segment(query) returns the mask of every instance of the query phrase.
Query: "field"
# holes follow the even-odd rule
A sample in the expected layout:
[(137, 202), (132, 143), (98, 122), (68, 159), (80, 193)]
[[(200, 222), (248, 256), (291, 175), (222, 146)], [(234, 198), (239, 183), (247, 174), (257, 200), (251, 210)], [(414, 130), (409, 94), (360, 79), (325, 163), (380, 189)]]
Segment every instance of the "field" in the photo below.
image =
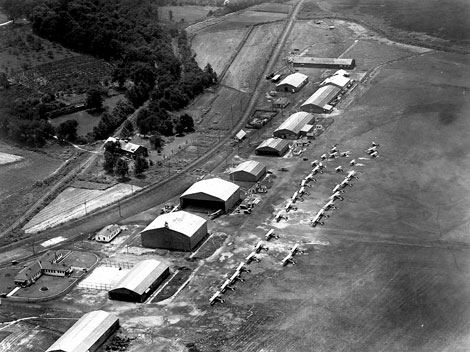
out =
[(29, 26), (17, 25), (11, 25), (0, 27), (0, 72), (5, 72), (10, 75), (16, 72), (39, 65), (67, 58), (73, 57), (78, 55), (63, 47), (58, 44), (52, 43), (33, 34)]
[(34, 233), (42, 231), (46, 229), (83, 216), (104, 206), (115, 202), (122, 198), (139, 190), (141, 187), (123, 184), (118, 184), (105, 190), (81, 189), (70, 187), (65, 190), (53, 201), (25, 225), (24, 229), (26, 233)]
[(165, 6), (159, 7), (159, 18), (170, 21), (170, 10), (172, 13), (172, 21), (179, 23), (179, 22), (190, 23), (196, 22), (205, 19), (210, 11), (215, 11), (219, 8), (210, 6), (194, 6), (189, 5), (185, 6)]
[(282, 28), (282, 23), (277, 24), (268, 24), (255, 27), (248, 38), (245, 44), (236, 57), (227, 72), (222, 83), (223, 84), (244, 92), (249, 92), (254, 89), (255, 77), (258, 78), (261, 72), (260, 68), (267, 61), (273, 46)]

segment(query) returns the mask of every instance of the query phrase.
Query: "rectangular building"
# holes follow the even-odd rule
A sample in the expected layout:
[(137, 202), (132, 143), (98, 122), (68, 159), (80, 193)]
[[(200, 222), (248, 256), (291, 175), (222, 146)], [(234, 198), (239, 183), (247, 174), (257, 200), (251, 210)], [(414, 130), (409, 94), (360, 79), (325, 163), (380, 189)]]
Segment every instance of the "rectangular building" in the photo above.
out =
[(301, 67), (324, 68), (349, 69), (353, 69), (355, 66), (355, 59), (330, 58), (322, 58), (303, 56), (295, 56), (292, 62), (295, 67)]

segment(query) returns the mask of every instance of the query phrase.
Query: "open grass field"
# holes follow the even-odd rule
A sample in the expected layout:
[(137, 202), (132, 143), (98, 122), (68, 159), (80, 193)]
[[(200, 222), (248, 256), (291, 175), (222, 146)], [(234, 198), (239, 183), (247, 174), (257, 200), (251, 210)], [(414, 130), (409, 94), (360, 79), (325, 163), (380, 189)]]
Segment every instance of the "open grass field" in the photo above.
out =
[(203, 6), (187, 5), (185, 6), (163, 6), (158, 8), (159, 14), (159, 18), (170, 21), (170, 10), (172, 14), (172, 21), (177, 22), (191, 23), (203, 20), (203, 19), (207, 18), (209, 11), (215, 11), (219, 8), (211, 6)]
[(273, 47), (282, 28), (283, 23), (276, 23), (274, 24), (268, 24), (257, 26), (253, 29), (245, 44), (236, 57), (227, 72), (222, 83), (223, 84), (244, 92), (249, 92), (254, 89), (255, 79), (259, 77), (263, 67), (266, 63)]
[(268, 3), (264, 3), (251, 7), (250, 10), (255, 11), (264, 12), (283, 13), (288, 14), (292, 8), (292, 5), (277, 3), (270, 3), (266, 2)]
[(216, 73), (220, 75), (223, 70), (230, 61), (231, 57), (236, 54), (236, 50), (249, 30), (248, 28), (238, 28), (229, 30), (209, 33), (203, 33), (195, 36), (191, 43), (192, 50), (197, 53), (196, 60), (200, 67), (205, 67), (207, 63), (210, 63)]

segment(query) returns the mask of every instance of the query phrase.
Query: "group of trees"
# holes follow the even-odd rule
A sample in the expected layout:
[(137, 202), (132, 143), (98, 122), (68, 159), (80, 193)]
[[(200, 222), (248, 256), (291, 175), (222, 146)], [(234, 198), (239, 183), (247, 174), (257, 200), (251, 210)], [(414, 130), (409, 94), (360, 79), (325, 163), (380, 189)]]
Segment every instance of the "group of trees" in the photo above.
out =
[(134, 112), (134, 107), (125, 100), (120, 100), (111, 112), (106, 111), (102, 113), (100, 120), (97, 126), (93, 130), (91, 134), (90, 139), (97, 140), (104, 139), (107, 137), (118, 127), (126, 120), (128, 116)]

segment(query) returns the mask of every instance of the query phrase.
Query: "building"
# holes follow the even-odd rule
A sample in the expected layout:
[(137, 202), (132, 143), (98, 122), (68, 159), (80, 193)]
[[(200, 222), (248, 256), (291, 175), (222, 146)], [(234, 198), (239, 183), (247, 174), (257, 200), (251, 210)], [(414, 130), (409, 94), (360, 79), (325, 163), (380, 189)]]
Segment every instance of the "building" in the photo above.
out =
[(141, 239), (143, 247), (154, 248), (160, 248), (183, 251), (190, 251), (194, 249), (207, 233), (207, 220), (194, 214), (184, 211), (177, 211), (160, 215), (145, 228), (141, 233)]
[(299, 139), (301, 129), (307, 124), (310, 124), (314, 119), (313, 115), (307, 112), (302, 111), (294, 113), (290, 116), (273, 132), (273, 136), (276, 137), (286, 139)]
[(180, 204), (182, 209), (189, 206), (194, 206), (198, 208), (204, 208), (214, 210), (221, 209), (226, 212), (233, 207), (240, 199), (240, 187), (230, 182), (217, 178), (210, 179), (202, 180), (195, 183), (180, 196)]
[(138, 263), (117, 283), (113, 289), (108, 292), (109, 299), (133, 302), (137, 302), (141, 303), (145, 301), (165, 279), (169, 274), (169, 267), (165, 264), (153, 259), (145, 260)]
[(302, 56), (297, 56), (293, 58), (292, 63), (294, 67), (302, 67), (323, 68), (327, 68), (348, 69), (353, 69), (355, 66), (355, 59), (329, 58), (321, 58)]
[(64, 277), (69, 275), (73, 272), (71, 265), (63, 261), (65, 257), (64, 252), (49, 251), (39, 258), (39, 259), (32, 262), (19, 271), (14, 280), (15, 284), (22, 287), (29, 286), (35, 282), (43, 275)]
[(259, 155), (282, 156), (289, 150), (289, 141), (284, 139), (278, 138), (269, 138), (261, 143), (256, 149), (255, 153)]
[(235, 138), (239, 141), (241, 141), (246, 138), (247, 133), (242, 129), (243, 130), (241, 130), (236, 134)]
[(119, 319), (114, 315), (101, 310), (90, 312), (84, 315), (68, 330), (50, 347), (45, 352), (95, 352), (119, 327)]
[(146, 147), (137, 144), (131, 143), (125, 140), (120, 139), (115, 137), (110, 137), (106, 140), (105, 145), (109, 142), (118, 143), (119, 145), (119, 152), (124, 155), (134, 158), (138, 156), (147, 157), (148, 155), (148, 151)]
[(290, 104), (290, 100), (288, 98), (284, 97), (280, 97), (276, 99), (275, 99), (273, 103), (273, 107), (276, 108), (281, 108), (281, 109), (286, 107)]
[(95, 236), (95, 240), (99, 242), (110, 242), (121, 232), (121, 228), (120, 226), (115, 224), (111, 224), (100, 230)]
[(335, 75), (340, 75), (346, 77), (350, 77), (350, 73), (344, 70), (345, 69), (339, 69), (341, 70), (337, 70), (334, 74)]
[(230, 172), (230, 179), (232, 180), (239, 181), (256, 182), (260, 180), (266, 173), (266, 166), (259, 162), (251, 160), (242, 163), (238, 165), (235, 169)]
[(321, 86), (329, 85), (333, 85), (343, 90), (347, 88), (351, 81), (349, 78), (342, 75), (338, 75), (334, 75), (329, 77), (324, 80), (320, 85)]
[(306, 136), (314, 130), (314, 125), (308, 124), (307, 124), (301, 129), (300, 134), (301, 137)]
[(329, 104), (341, 91), (341, 89), (333, 85), (327, 85), (321, 87), (301, 105), (300, 110), (303, 111), (313, 113), (327, 113), (332, 111), (333, 106)]
[(308, 83), (308, 78), (309, 77), (304, 74), (296, 72), (296, 73), (291, 74), (286, 77), (280, 82), (276, 85), (276, 90), (280, 92), (290, 92), (294, 93), (299, 91), (302, 87)]

